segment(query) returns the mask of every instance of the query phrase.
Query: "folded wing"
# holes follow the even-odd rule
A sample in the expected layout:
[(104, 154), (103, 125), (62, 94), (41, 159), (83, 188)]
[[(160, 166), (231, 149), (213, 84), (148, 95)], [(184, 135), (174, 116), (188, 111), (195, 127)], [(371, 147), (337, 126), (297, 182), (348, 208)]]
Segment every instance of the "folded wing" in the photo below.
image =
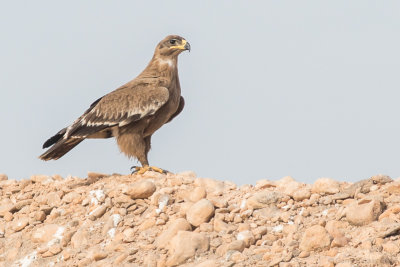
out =
[(168, 101), (169, 95), (168, 89), (164, 87), (156, 87), (144, 86), (135, 88), (127, 87), (118, 89), (95, 101), (85, 113), (76, 120), (68, 127), (61, 130), (55, 135), (49, 139), (43, 144), (43, 149), (53, 145), (50, 149), (40, 156), (39, 158), (43, 160), (58, 159), (86, 138), (100, 133), (104, 133), (104, 138), (110, 137), (110, 129), (113, 127), (120, 127), (152, 115)]

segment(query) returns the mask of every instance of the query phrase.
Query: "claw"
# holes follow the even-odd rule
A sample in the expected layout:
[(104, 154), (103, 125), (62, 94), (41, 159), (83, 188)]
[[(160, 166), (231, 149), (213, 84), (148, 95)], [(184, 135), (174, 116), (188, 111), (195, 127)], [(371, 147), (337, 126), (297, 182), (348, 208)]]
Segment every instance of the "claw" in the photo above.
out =
[(137, 166), (133, 166), (129, 169), (132, 171), (132, 174), (136, 172), (138, 170), (136, 169), (140, 167)]

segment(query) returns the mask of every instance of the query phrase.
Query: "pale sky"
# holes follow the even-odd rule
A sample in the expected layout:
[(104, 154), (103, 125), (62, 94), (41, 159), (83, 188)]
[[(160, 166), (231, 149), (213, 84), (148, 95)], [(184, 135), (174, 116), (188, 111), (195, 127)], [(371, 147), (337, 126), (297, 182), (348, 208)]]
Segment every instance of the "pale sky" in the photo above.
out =
[(330, 177), (338, 180), (355, 181), (380, 173), (387, 174), (394, 178), (400, 176), (399, 106), (400, 92), (400, 1), (129, 1), (87, 1), (3, 1), (0, 10), (0, 83), (1, 87), (0, 110), (0, 173), (7, 173), (11, 179), (22, 179), (34, 174), (55, 174), (85, 177), (88, 171), (127, 174), (131, 165), (138, 165), (120, 153), (114, 139), (102, 140), (86, 140), (58, 161), (42, 162), (37, 157), (44, 152), (41, 148), (43, 142), (81, 115), (93, 101), (137, 76), (151, 59), (156, 44), (168, 34), (179, 34), (190, 42), (193, 51), (180, 54), (179, 72), (183, 96), (186, 101), (185, 109), (177, 118), (154, 134), (149, 158), (150, 164), (175, 172), (193, 170), (198, 176), (232, 181), (239, 184), (254, 183), (261, 179), (278, 179), (288, 174), (299, 181), (311, 183), (321, 177)]

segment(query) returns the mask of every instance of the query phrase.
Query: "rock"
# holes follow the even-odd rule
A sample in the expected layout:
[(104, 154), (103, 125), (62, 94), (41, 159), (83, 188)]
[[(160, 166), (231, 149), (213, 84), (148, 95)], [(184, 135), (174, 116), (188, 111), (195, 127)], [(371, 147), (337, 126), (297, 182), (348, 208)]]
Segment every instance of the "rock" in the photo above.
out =
[(329, 247), (331, 241), (329, 236), (325, 228), (319, 225), (314, 225), (306, 230), (303, 236), (299, 246), (300, 250), (305, 251), (317, 251), (325, 249)]
[(0, 181), (3, 181), (8, 180), (8, 176), (5, 174), (0, 174)]
[(330, 221), (326, 224), (325, 228), (329, 234), (333, 239), (331, 243), (331, 247), (343, 247), (347, 245), (348, 244), (348, 240), (344, 235), (341, 229), (339, 228), (345, 228), (345, 227), (341, 221)]
[(332, 240), (331, 245), (331, 247), (343, 247), (347, 246), (348, 242), (348, 239), (344, 236), (339, 236), (341, 237), (336, 237)]
[(208, 251), (209, 247), (209, 240), (204, 234), (185, 231), (179, 231), (171, 241), (169, 249), (171, 256), (168, 258), (167, 263), (168, 266), (174, 266), (182, 263), (188, 259), (194, 257), (197, 252), (204, 252)]
[(229, 250), (233, 250), (241, 252), (243, 252), (243, 251), (246, 246), (246, 245), (245, 241), (241, 240), (236, 240), (234, 241), (229, 244), (228, 244), (227, 248), (228, 252)]
[(184, 202), (179, 205), (179, 212), (180, 216), (185, 217), (187, 212), (190, 210), (193, 205), (193, 203), (191, 202)]
[(393, 206), (384, 211), (379, 217), (379, 221), (383, 220), (385, 218), (390, 217), (394, 217), (395, 219), (395, 217), (399, 212), (400, 214), (400, 205), (397, 205)]
[(89, 219), (93, 221), (103, 216), (107, 209), (108, 208), (104, 205), (103, 205), (96, 207), (93, 211), (89, 213)]
[(100, 189), (96, 189), (98, 190), (92, 190), (89, 192), (90, 198), (91, 196), (90, 203), (90, 204), (96, 206), (100, 204), (104, 203), (106, 197), (104, 191)]
[(383, 242), (382, 247), (385, 252), (395, 255), (398, 255), (400, 251), (399, 244), (394, 243), (396, 242), (390, 241), (386, 243), (384, 243)]
[(143, 222), (138, 228), (139, 231), (144, 231), (152, 227), (156, 224), (156, 219), (154, 218), (150, 218), (143, 221)]
[(211, 196), (207, 198), (209, 199), (207, 200), (210, 200), (213, 205), (218, 208), (223, 209), (221, 208), (226, 208), (228, 205), (227, 200), (226, 200), (222, 198), (220, 197), (222, 196)]
[(132, 228), (128, 228), (124, 230), (123, 235), (123, 241), (127, 243), (129, 243), (135, 241), (135, 230)]
[(346, 228), (346, 224), (349, 225), (346, 223), (345, 225), (344, 222), (340, 221), (331, 220), (326, 223), (325, 228), (328, 232), (333, 238), (339, 238), (344, 236), (342, 231), (341, 228)]
[(29, 222), (28, 218), (24, 217), (22, 218), (12, 222), (11, 228), (16, 232), (20, 231), (26, 227), (29, 223)]
[(282, 193), (290, 196), (293, 197), (293, 195), (296, 191), (300, 190), (303, 186), (303, 184), (296, 181), (292, 178), (293, 177), (288, 176), (281, 179), (276, 182), (277, 185), (277, 189)]
[(335, 267), (354, 267), (356, 266), (352, 264), (351, 261), (344, 261), (346, 262), (341, 262), (335, 265)]
[(4, 217), (4, 216), (6, 213), (16, 211), (15, 205), (12, 203), (8, 203), (0, 205), (0, 217)]
[(42, 222), (46, 219), (46, 215), (44, 211), (37, 211), (34, 216), (34, 217), (36, 221), (40, 221)]
[(97, 252), (93, 254), (93, 260), (95, 261), (99, 261), (104, 259), (107, 258), (108, 254), (107, 256), (107, 253), (103, 252)]
[(5, 212), (3, 217), (5, 221), (9, 222), (13, 220), (14, 217), (12, 213), (10, 212)]
[(309, 199), (311, 195), (311, 191), (310, 188), (304, 187), (302, 187), (292, 193), (291, 196), (296, 201), (302, 201), (306, 199)]
[(231, 233), (236, 230), (236, 226), (232, 225), (226, 223), (220, 219), (215, 218), (214, 221), (214, 229), (216, 232), (220, 232), (222, 231), (228, 233), (228, 234)]
[(197, 187), (191, 192), (190, 193), (189, 198), (191, 202), (196, 202), (206, 197), (206, 191), (204, 187)]
[(84, 227), (83, 229), (82, 227), (78, 229), (76, 233), (72, 236), (71, 241), (72, 248), (77, 249), (85, 249), (89, 244), (89, 234), (88, 229)]
[(377, 236), (380, 238), (385, 238), (394, 235), (398, 235), (400, 232), (400, 225), (399, 223), (395, 223), (390, 225), (389, 225), (380, 231)]
[(378, 219), (379, 216), (382, 212), (384, 208), (384, 202), (376, 198), (371, 198), (369, 199), (365, 199), (355, 202), (348, 207), (346, 211), (346, 218), (349, 223), (359, 226), (368, 224)]
[(120, 265), (128, 256), (128, 255), (124, 253), (120, 255), (114, 260), (113, 264), (117, 266), (121, 266)]
[(283, 194), (273, 191), (262, 191), (255, 194), (248, 199), (247, 198), (246, 204), (249, 209), (259, 209), (267, 207), (271, 204), (275, 204), (279, 202), (283, 197)]
[(311, 191), (312, 193), (323, 194), (334, 194), (339, 192), (340, 188), (340, 184), (336, 181), (332, 179), (328, 178), (319, 178), (321, 179), (317, 179), (313, 185)]
[(34, 231), (31, 237), (31, 241), (35, 243), (43, 243), (48, 242), (53, 239), (54, 239), (54, 236), (58, 230), (59, 230), (60, 226), (56, 224), (48, 224), (39, 228)]
[(178, 232), (179, 231), (189, 231), (191, 230), (191, 226), (188, 221), (183, 218), (179, 218), (175, 220), (168, 223), (166, 228), (156, 240), (155, 243), (158, 248), (166, 248), (167, 245), (171, 240)]
[(59, 206), (59, 205), (61, 201), (59, 194), (55, 192), (52, 192), (46, 195), (47, 204), (46, 202), (46, 204), (51, 207), (55, 207)]
[(225, 186), (223, 182), (208, 178), (196, 178), (194, 182), (195, 185), (199, 187), (204, 187), (208, 193), (215, 195), (221, 195), (225, 189)]
[(47, 205), (45, 205), (40, 207), (40, 211), (42, 211), (47, 215), (49, 215), (53, 209), (54, 208)]
[(266, 226), (260, 226), (253, 230), (253, 234), (256, 235), (261, 235), (259, 236), (265, 235), (268, 231), (268, 227)]
[(148, 180), (144, 180), (144, 181), (137, 182), (135, 183), (131, 186), (126, 189), (125, 193), (131, 197), (133, 199), (144, 199), (149, 197), (156, 191), (156, 187), (154, 183)]
[(70, 202), (76, 201), (80, 199), (81, 195), (73, 191), (68, 193), (62, 198), (63, 202), (68, 203), (72, 203)]
[(191, 224), (196, 227), (205, 222), (208, 222), (210, 219), (214, 214), (214, 207), (212, 203), (208, 200), (206, 199), (202, 199), (197, 202), (187, 211), (186, 216), (187, 221)]
[(167, 205), (171, 204), (171, 198), (169, 194), (164, 194), (160, 195), (157, 202), (158, 206), (158, 209), (156, 209), (156, 212), (159, 213), (163, 212), (167, 206)]
[(255, 243), (255, 239), (251, 231), (247, 230), (243, 231), (242, 231), (237, 234), (237, 240), (241, 240), (243, 241), (246, 248), (247, 248)]
[(238, 251), (233, 251), (233, 253), (226, 258), (229, 260), (231, 260), (236, 263), (242, 262), (246, 260), (246, 258), (243, 254)]
[(16, 210), (20, 210), (24, 207), (31, 204), (34, 201), (31, 199), (28, 199), (20, 201), (15, 204), (15, 208)]
[(47, 184), (53, 181), (52, 177), (45, 175), (32, 175), (30, 178), (31, 181), (35, 183), (38, 183)]
[(298, 257), (301, 258), (306, 258), (310, 256), (310, 252), (308, 251), (301, 251)]
[(210, 260), (206, 260), (200, 263), (195, 265), (194, 267), (209, 267), (218, 266), (217, 260), (211, 259)]
[(48, 251), (53, 255), (55, 255), (59, 254), (62, 250), (59, 244), (55, 244), (55, 245), (50, 246)]
[(265, 179), (263, 179), (258, 181), (257, 180), (255, 188), (257, 189), (274, 188), (276, 187), (275, 182)]
[(109, 176), (108, 174), (93, 172), (88, 172), (87, 174), (89, 179), (93, 179), (94, 180), (103, 178)]

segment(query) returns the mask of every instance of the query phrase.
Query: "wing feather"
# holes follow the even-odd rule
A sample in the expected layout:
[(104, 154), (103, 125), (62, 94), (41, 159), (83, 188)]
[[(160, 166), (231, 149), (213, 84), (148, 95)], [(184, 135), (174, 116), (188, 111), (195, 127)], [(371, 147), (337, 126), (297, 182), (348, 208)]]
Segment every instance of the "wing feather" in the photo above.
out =
[(106, 128), (116, 126), (123, 126), (140, 119), (153, 114), (168, 101), (169, 95), (168, 89), (164, 87), (142, 87), (134, 88), (129, 87), (116, 90), (94, 102), (89, 109), (70, 126), (67, 129), (64, 138), (77, 137), (81, 138), (100, 131)]

